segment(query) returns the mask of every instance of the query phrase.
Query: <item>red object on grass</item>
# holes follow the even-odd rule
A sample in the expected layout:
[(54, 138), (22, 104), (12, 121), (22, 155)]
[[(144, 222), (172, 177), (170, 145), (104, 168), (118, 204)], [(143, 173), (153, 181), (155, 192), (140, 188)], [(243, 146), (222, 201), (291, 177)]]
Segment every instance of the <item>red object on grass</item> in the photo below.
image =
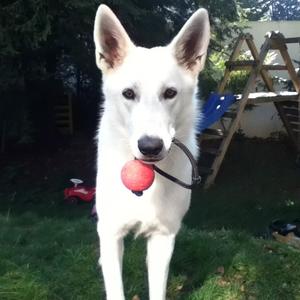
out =
[(121, 179), (124, 185), (130, 190), (134, 192), (142, 192), (147, 189), (151, 186), (154, 180), (155, 175), (154, 174), (153, 165), (144, 163), (139, 160), (131, 160), (133, 161), (128, 161), (123, 167), (121, 171)]

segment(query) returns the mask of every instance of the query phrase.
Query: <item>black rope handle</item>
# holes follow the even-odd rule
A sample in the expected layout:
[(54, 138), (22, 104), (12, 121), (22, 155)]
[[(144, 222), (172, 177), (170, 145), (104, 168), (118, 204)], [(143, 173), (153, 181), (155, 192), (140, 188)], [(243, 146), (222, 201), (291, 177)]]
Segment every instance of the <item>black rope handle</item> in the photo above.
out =
[(192, 166), (192, 183), (188, 184), (173, 176), (165, 172), (159, 168), (155, 165), (153, 165), (153, 167), (155, 171), (169, 180), (185, 188), (190, 189), (194, 188), (197, 185), (201, 183), (201, 177), (199, 174), (197, 163), (189, 149), (181, 142), (178, 139), (174, 138), (172, 142), (184, 152), (188, 158)]

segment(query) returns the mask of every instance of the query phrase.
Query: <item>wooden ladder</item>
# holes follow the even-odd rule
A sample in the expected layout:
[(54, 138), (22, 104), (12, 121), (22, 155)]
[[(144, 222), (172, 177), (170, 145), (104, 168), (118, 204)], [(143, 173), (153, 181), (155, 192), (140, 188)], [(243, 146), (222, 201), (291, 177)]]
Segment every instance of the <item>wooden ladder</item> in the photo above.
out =
[(54, 105), (54, 119), (57, 130), (62, 134), (67, 135), (72, 135), (74, 131), (73, 128), (73, 119), (72, 102), (72, 98), (70, 94), (66, 95), (64, 95), (64, 96), (58, 103)]
[[(226, 68), (223, 78), (219, 85), (218, 93), (223, 94), (230, 77), (231, 72), (238, 70), (250, 70), (249, 77), (242, 93), (238, 98), (238, 101), (231, 107), (230, 111), (224, 114), (220, 121), (222, 128), (209, 128), (203, 132), (204, 138), (201, 138), (201, 150), (200, 167), (201, 175), (205, 177), (204, 188), (210, 187), (213, 183), (217, 175), (231, 141), (234, 134), (238, 128), (240, 122), (245, 108), (248, 103), (254, 104), (268, 102), (274, 102), (280, 116), (289, 135), (299, 151), (299, 133), (297, 137), (296, 135), (299, 131), (299, 116), (298, 109), (300, 84), (285, 44), (286, 40), (282, 35), (272, 32), (267, 34), (259, 54), (253, 41), (253, 37), (249, 34), (243, 34), (238, 38), (228, 62), (225, 64)], [(269, 76), (268, 70), (287, 70), (295, 88), (295, 92), (281, 94), (275, 93), (275, 91), (272, 80)], [(269, 50), (279, 49), (285, 63), (285, 65), (263, 65)], [(270, 93), (251, 93), (254, 89), (256, 81), (260, 75), (267, 88)], [(237, 60), (244, 43), (248, 46), (254, 60)], [(286, 101), (292, 99), (297, 101)], [(218, 140), (213, 137), (218, 137)]]

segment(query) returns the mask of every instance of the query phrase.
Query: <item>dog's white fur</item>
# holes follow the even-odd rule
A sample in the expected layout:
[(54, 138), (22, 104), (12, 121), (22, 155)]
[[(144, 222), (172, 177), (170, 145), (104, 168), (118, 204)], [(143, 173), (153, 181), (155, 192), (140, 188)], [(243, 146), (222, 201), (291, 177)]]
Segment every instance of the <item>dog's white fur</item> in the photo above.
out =
[[(147, 258), (150, 300), (165, 300), (169, 263), (172, 255), (176, 234), (180, 228), (182, 219), (188, 209), (190, 202), (190, 190), (181, 187), (156, 174), (154, 183), (141, 197), (137, 197), (122, 184), (120, 176), (121, 169), (126, 162), (135, 158), (145, 159), (138, 147), (138, 140), (144, 136), (157, 137), (163, 139), (163, 148), (156, 164), (165, 171), (187, 182), (191, 182), (191, 166), (182, 152), (172, 145), (171, 141), (175, 137), (185, 144), (196, 158), (198, 152), (195, 134), (195, 127), (198, 111), (196, 95), (197, 91), (197, 77), (204, 65), (210, 34), (208, 15), (206, 9), (200, 9), (194, 13), (178, 34), (168, 46), (149, 49), (135, 46), (117, 18), (107, 6), (101, 4), (96, 15), (94, 31), (94, 39), (96, 47), (96, 61), (103, 74), (104, 111), (100, 124), (98, 140), (98, 166), (96, 204), (99, 220), (97, 229), (100, 239), (100, 255), (106, 290), (107, 300), (124, 300), (122, 275), (123, 237), (132, 230), (147, 237)], [(172, 99), (163, 99), (164, 91), (169, 87), (177, 89), (177, 95)], [(121, 92), (127, 88), (133, 89), (137, 97), (133, 100), (125, 99)]]

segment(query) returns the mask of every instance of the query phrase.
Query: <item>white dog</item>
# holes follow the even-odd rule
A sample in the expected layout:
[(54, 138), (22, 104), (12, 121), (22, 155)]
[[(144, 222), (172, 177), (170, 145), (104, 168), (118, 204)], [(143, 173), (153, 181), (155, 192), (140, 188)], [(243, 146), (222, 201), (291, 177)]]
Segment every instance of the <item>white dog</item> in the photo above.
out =
[(197, 105), (197, 76), (203, 68), (210, 37), (210, 26), (207, 12), (204, 8), (196, 11), (169, 45), (150, 49), (135, 46), (117, 18), (107, 6), (101, 4), (95, 17), (94, 38), (96, 49), (96, 61), (103, 74), (104, 111), (100, 124), (98, 140), (98, 167), (96, 200), (96, 206), (99, 218), (98, 229), (100, 240), (100, 255), (106, 290), (107, 300), (124, 300), (122, 276), (123, 237), (132, 230), (147, 237), (147, 259), (150, 300), (165, 300), (169, 265), (173, 250), (176, 235), (180, 228), (182, 219), (189, 207), (191, 192), (156, 173), (154, 184), (139, 197), (123, 186), (120, 175), (123, 165), (134, 158), (157, 165), (161, 169), (186, 182), (191, 182), (191, 165), (184, 155), (172, 142), (173, 138), (177, 138), (188, 147), (196, 158), (198, 150), (195, 134), (195, 127), (199, 113)]

